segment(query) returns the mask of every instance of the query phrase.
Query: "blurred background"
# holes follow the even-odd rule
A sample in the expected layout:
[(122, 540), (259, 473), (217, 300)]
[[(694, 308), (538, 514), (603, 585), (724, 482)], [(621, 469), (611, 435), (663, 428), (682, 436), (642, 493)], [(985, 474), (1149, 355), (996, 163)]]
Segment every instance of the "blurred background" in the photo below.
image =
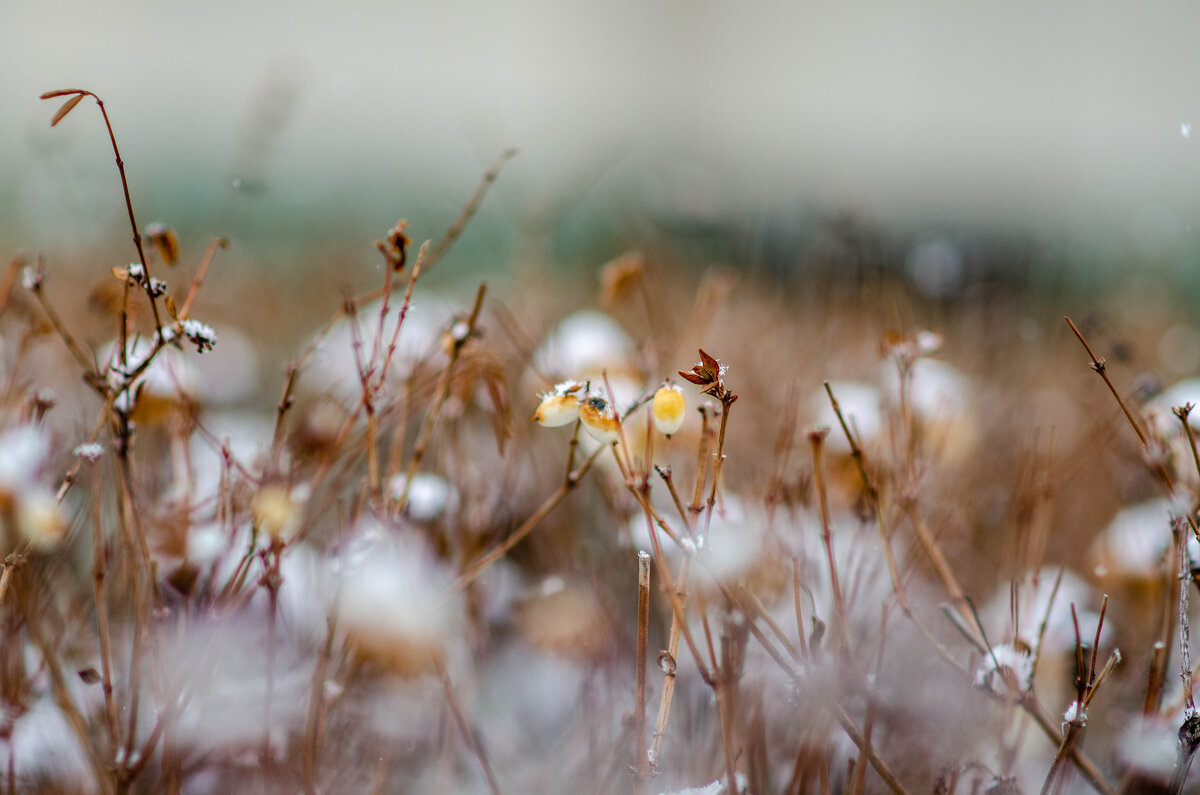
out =
[(711, 260), (791, 276), (817, 248), (874, 240), (874, 257), (903, 270), (920, 293), (950, 297), (980, 271), (1007, 273), (1053, 290), (1167, 278), (1194, 292), (1200, 151), (1200, 60), (1194, 47), (1200, 9), (1182, 1), (1133, 6), (1114, 2), (968, 4), (633, 2), (404, 3), (358, 0), (334, 4), (220, 1), (103, 3), (9, 0), (0, 11), (0, 241), (5, 251), (43, 252), (52, 264), (102, 258), (106, 267), (127, 233), (113, 165), (98, 113), (84, 105), (53, 132), (47, 124), (58, 103), (36, 99), (45, 90), (81, 86), (104, 97), (123, 150), (140, 222), (169, 222), (196, 258), (210, 235), (227, 235), (238, 266), (376, 268), (372, 244), (399, 216), (411, 220), (414, 239), (435, 238), (452, 219), (485, 167), (505, 147), (521, 148), (456, 254), (462, 268), (507, 268), (534, 247), (561, 265), (594, 264), (651, 235), (676, 238)]

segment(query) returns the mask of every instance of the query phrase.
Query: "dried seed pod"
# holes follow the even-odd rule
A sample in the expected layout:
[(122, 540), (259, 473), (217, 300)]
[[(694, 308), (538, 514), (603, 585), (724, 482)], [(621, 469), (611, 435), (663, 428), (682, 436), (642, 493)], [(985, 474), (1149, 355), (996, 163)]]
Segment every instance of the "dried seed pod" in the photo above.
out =
[(582, 394), (583, 386), (576, 381), (565, 381), (558, 384), (550, 391), (540, 396), (541, 401), (532, 418), (535, 422), (545, 427), (556, 427), (568, 424), (579, 418), (580, 401), (578, 397)]
[(594, 395), (586, 398), (579, 404), (579, 415), (586, 430), (593, 438), (602, 443), (607, 444), (618, 441), (620, 424), (612, 407), (604, 398)]
[(680, 429), (683, 423), (686, 412), (686, 400), (681, 390), (673, 384), (667, 384), (657, 389), (652, 402), (652, 415), (656, 429), (668, 437)]

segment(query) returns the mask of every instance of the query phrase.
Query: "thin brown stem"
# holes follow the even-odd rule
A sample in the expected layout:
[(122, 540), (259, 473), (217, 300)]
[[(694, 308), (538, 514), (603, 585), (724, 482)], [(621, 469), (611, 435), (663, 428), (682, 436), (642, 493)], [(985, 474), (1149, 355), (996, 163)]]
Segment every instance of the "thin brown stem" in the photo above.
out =
[(635, 675), (635, 712), (634, 759), (636, 790), (640, 792), (648, 792), (652, 771), (647, 742), (646, 688), (647, 680), (647, 648), (649, 617), (650, 585), (650, 554), (643, 550), (638, 552), (638, 618)]

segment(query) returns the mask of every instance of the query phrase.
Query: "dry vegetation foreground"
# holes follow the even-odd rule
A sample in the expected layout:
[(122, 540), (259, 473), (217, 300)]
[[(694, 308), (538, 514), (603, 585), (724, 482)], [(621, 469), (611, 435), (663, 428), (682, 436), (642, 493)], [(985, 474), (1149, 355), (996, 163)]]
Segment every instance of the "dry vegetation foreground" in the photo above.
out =
[[(1200, 557), (1197, 525), (1200, 467), (1188, 414), (1200, 382), (1163, 389), (1149, 377), (1168, 319), (1123, 330), (1096, 313), (1069, 327), (1049, 302), (992, 290), (953, 305), (921, 303), (885, 276), (773, 286), (672, 261), (670, 252), (632, 253), (597, 267), (596, 293), (573, 303), (547, 273), (522, 270), (526, 283), (454, 297), (426, 290), (421, 280), (445, 257), (507, 158), (498, 160), (444, 238), (418, 246), (400, 222), (379, 241), (380, 284), (358, 297), (327, 296), (327, 318), (279, 352), (255, 342), (254, 316), (272, 312), (270, 296), (221, 292), (221, 242), (190, 252), (165, 225), (138, 226), (127, 187), (124, 194), (136, 251), (116, 254), (88, 290), (56, 277), (54, 265), (14, 257), (0, 288), (0, 792), (700, 792), (1187, 792), (1200, 723), (1191, 695), (1190, 603)], [(66, 90), (55, 124), (90, 93)], [(100, 323), (112, 340), (91, 344)]]

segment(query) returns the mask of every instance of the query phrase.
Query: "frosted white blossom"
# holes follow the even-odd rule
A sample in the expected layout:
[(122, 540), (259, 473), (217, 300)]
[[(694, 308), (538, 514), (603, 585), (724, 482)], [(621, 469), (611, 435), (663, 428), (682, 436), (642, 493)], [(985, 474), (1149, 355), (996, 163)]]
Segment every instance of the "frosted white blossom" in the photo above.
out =
[(145, 268), (139, 263), (132, 263), (128, 266), (127, 271), (128, 277), (133, 280), (140, 283), (145, 276)]
[(73, 451), (74, 455), (89, 462), (93, 462), (99, 459), (103, 454), (104, 450), (103, 446), (97, 443), (84, 443), (75, 447)]
[(980, 663), (980, 667), (975, 676), (976, 685), (1000, 695), (1008, 694), (1010, 685), (1016, 685), (1018, 692), (1026, 692), (1031, 688), (1033, 670), (1031, 657), (1028, 651), (1016, 648), (1011, 642), (994, 646), (989, 653), (984, 655)]

